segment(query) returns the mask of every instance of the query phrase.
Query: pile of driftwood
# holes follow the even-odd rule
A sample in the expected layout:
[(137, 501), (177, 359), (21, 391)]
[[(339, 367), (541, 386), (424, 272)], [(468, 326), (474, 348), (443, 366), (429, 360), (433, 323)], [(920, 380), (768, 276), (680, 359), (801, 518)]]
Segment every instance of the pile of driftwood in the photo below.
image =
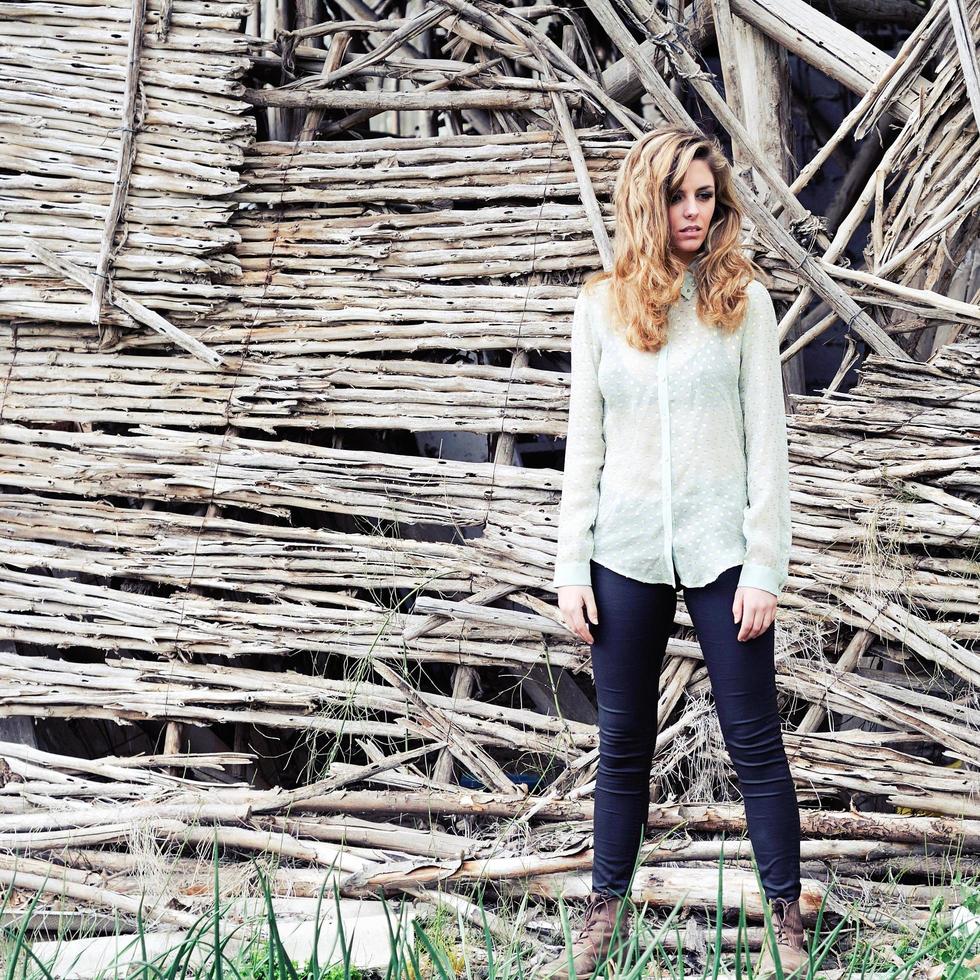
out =
[[(519, 916), (529, 942), (560, 940), (552, 899), (587, 895), (598, 737), (588, 649), (560, 625), (550, 585), (562, 472), (531, 457), (566, 431), (570, 314), (581, 275), (608, 261), (615, 171), (636, 136), (656, 120), (687, 121), (693, 104), (714, 114), (731, 145), (750, 219), (747, 241), (782, 315), (794, 526), (790, 576), (777, 621), (777, 667), (788, 754), (803, 811), (804, 913), (810, 922), (820, 904), (889, 932), (926, 919), (933, 900), (962, 901), (948, 867), (975, 875), (980, 853), (980, 309), (976, 297), (978, 4), (961, 0), (916, 13), (894, 57), (799, 0), (717, 2), (670, 24), (644, 1), (585, 0), (587, 12), (447, 1), (322, 25), (300, 4), (288, 31), (274, 31), (275, 5), (189, 0), (4, 5), (0, 67), (12, 94), (0, 113), (0, 734), (0, 884), (12, 887), (8, 919), (40, 889), (31, 927), (134, 924), (137, 908), (160, 930), (186, 927), (213, 899), (208, 857), (217, 842), (226, 897), (251, 895), (264, 865), (277, 900), (314, 897), (325, 882), (348, 900), (395, 896), (446, 904), (481, 928), (480, 893), (494, 934), (509, 942)], [(723, 910), (745, 905), (758, 943), (761, 912), (737, 785), (716, 723), (706, 671), (682, 596), (662, 675), (649, 830), (634, 897), (658, 910), (715, 908), (721, 857)], [(787, 51), (856, 93), (857, 104), (812, 160), (789, 167), (783, 87)], [(853, 137), (859, 141), (847, 183), (819, 221), (798, 196)], [(833, 382), (808, 396), (802, 353), (843, 321), (847, 348)], [(725, 99), (695, 58), (717, 41)], [(845, 256), (865, 220), (871, 229), (861, 270)], [(688, 930), (684, 947), (695, 953), (709, 941)], [(735, 917), (720, 936), (734, 950)]]

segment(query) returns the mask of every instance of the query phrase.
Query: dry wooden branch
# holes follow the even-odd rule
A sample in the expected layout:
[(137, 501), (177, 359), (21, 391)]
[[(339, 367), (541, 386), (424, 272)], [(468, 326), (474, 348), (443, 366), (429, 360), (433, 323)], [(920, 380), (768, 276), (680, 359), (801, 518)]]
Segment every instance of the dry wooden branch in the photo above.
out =
[(112, 201), (107, 212), (98, 262), (94, 274), (92, 304), (92, 322), (101, 327), (102, 301), (108, 284), (110, 256), (114, 245), (116, 230), (125, 205), (135, 153), (135, 138), (137, 122), (137, 103), (140, 61), (147, 0), (134, 0), (131, 12), (125, 87), (121, 120), (121, 133), (117, 168), (113, 185)]
[[(224, 366), (227, 361), (219, 354), (212, 351), (199, 341), (180, 330), (164, 318), (114, 286), (109, 288), (109, 300), (139, 321), (167, 337), (196, 357), (211, 365)], [(27, 249), (52, 269), (91, 289), (96, 296), (96, 278), (62, 256), (58, 256), (36, 243), (28, 243)]]

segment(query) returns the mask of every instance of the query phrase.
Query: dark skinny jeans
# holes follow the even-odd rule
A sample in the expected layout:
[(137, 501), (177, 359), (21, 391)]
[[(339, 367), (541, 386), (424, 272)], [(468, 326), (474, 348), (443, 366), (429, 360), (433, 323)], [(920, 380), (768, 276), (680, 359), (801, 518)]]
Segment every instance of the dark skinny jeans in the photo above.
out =
[[(651, 766), (656, 744), (660, 672), (676, 609), (677, 590), (672, 585), (642, 583), (591, 561), (591, 571), (599, 624), (588, 624), (593, 637), (591, 657), (598, 702), (600, 757), (595, 789), (593, 890), (628, 895), (634, 866), (643, 839), (649, 807)], [(705, 661), (723, 737), (743, 795), (748, 833), (767, 899), (800, 897), (800, 813), (782, 738), (774, 670), (774, 624), (753, 640), (740, 641), (731, 610), (741, 565), (728, 568), (713, 583), (695, 588), (681, 586)]]

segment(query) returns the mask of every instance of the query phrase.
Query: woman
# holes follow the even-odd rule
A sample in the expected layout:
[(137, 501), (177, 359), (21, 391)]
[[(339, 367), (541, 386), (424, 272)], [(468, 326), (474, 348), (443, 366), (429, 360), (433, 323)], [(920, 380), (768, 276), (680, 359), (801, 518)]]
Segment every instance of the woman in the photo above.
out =
[[(554, 979), (568, 977), (569, 958), (581, 978), (609, 953), (613, 935), (626, 936), (632, 876), (648, 814), (650, 773), (657, 732), (658, 682), (680, 587), (707, 666), (725, 743), (739, 779), (753, 851), (770, 907), (780, 961), (787, 974), (806, 961), (800, 908), (800, 820), (796, 796), (782, 740), (774, 671), (774, 616), (788, 572), (791, 531), (786, 433), (776, 319), (772, 299), (739, 246), (742, 220), (729, 165), (716, 141), (674, 125), (645, 134), (625, 157), (614, 192), (616, 227), (613, 269), (591, 275), (580, 289), (573, 315), (570, 406), (554, 580), (563, 621), (590, 646), (599, 712), (600, 754), (595, 790), (592, 886), (585, 923), (573, 946), (544, 970)], [(773, 973), (772, 952), (766, 947), (756, 970)]]

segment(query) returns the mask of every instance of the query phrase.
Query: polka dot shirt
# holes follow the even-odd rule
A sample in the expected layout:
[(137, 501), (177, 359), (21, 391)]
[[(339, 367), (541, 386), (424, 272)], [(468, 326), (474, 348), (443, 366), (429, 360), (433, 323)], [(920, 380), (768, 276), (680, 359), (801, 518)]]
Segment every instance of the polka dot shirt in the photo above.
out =
[(739, 583), (779, 595), (787, 580), (791, 533), (787, 441), (775, 310), (767, 288), (755, 279), (748, 286), (748, 307), (739, 328), (727, 334), (701, 320), (696, 311), (695, 264), (686, 269), (680, 298), (668, 313), (668, 341), (659, 352), (637, 351), (609, 326), (610, 290), (608, 281), (578, 293), (573, 316), (569, 415), (553, 587), (591, 584), (590, 560), (642, 582), (698, 587), (710, 583), (727, 568), (741, 563)]

